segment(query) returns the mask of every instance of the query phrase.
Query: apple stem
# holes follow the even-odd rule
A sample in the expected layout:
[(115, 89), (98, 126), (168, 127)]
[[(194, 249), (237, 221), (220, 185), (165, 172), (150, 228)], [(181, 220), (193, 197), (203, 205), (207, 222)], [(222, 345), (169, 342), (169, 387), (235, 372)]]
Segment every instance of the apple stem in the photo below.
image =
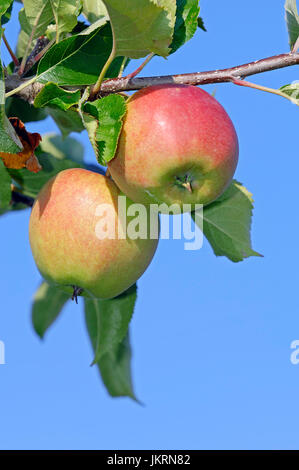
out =
[(192, 190), (192, 186), (190, 181), (187, 181), (187, 182), (180, 184), (185, 188), (191, 193), (193, 192)]
[(75, 301), (77, 305), (78, 303), (78, 296), (82, 295), (83, 289), (77, 286), (72, 286), (73, 288), (72, 301), (76, 300)]
[(190, 176), (190, 175), (187, 174), (183, 177), (176, 176), (176, 185), (185, 189), (189, 191), (188, 192), (192, 194), (193, 190), (192, 185), (192, 180)]

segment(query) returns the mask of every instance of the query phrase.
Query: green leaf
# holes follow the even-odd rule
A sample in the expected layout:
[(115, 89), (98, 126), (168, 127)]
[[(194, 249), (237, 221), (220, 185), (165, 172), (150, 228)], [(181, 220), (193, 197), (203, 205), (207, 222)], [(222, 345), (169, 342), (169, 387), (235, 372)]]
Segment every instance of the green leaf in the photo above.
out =
[[(29, 36), (25, 31), (21, 29), (19, 33), (17, 43), (16, 50), (16, 54), (19, 58), (23, 57), (26, 51), (29, 40)], [(19, 17), (19, 22), (20, 20), (20, 15)]]
[(98, 148), (96, 140), (96, 133), (98, 126), (98, 120), (92, 116), (84, 112), (82, 108), (85, 104), (90, 94), (90, 88), (86, 87), (79, 102), (78, 107), (78, 111), (81, 118), (81, 121), (87, 131), (90, 142), (94, 150), (96, 156), (98, 159)]
[(77, 17), (80, 13), (82, 2), (81, 0), (24, 0), (24, 8), (19, 11), (19, 21), (21, 26), (21, 30), (19, 34), (17, 46), (17, 55), (20, 57), (28, 52), (27, 48), (32, 49), (31, 41), (36, 39), (42, 35), (49, 36), (48, 32), (53, 30), (53, 34), (58, 42), (60, 33), (69, 32), (77, 25)]
[(107, 300), (85, 299), (86, 304), (86, 308), (88, 311), (92, 310), (93, 315), (96, 315), (97, 319), (97, 339), (95, 347), (95, 356), (93, 364), (97, 363), (108, 352), (114, 351), (116, 347), (124, 338), (127, 332), (130, 321), (132, 317), (137, 296), (137, 291), (136, 284), (124, 293), (116, 298)]
[(132, 58), (141, 58), (152, 52), (165, 57), (170, 53), (169, 47), (172, 41), (175, 22), (176, 4), (174, 0), (132, 0), (124, 5), (123, 0), (103, 0), (108, 12), (114, 33), (115, 43), (115, 51), (117, 56), (124, 56)]
[(0, 159), (0, 210), (4, 210), (5, 209), (9, 206), (11, 199), (11, 178), (1, 158)]
[(285, 4), (286, 18), (287, 25), (289, 36), (289, 41), (291, 50), (295, 44), (297, 39), (299, 36), (299, 16), (297, 7), (296, 0), (286, 0)]
[[(14, 130), (5, 114), (5, 106), (4, 101), (0, 106), (0, 152), (17, 153), (22, 150), (22, 145), (17, 135)], [(1, 95), (1, 82), (0, 84), (0, 97)]]
[(77, 23), (77, 18), (81, 11), (82, 7), (82, 0), (50, 0), (50, 2), (54, 17), (56, 26), (56, 39), (58, 43), (59, 33), (65, 32), (69, 32), (73, 30)]
[(57, 107), (65, 111), (78, 103), (81, 96), (80, 90), (74, 91), (68, 91), (61, 88), (54, 83), (49, 82), (45, 85), (35, 98), (34, 102), (34, 106), (38, 108), (42, 107), (49, 106)]
[(48, 153), (52, 156), (60, 160), (65, 159), (70, 159), (80, 164), (83, 164), (84, 151), (84, 147), (79, 141), (72, 137), (68, 137), (64, 138), (58, 134), (51, 133), (43, 135), (40, 147), (43, 152)]
[(5, 14), (7, 10), (11, 7), (12, 3), (13, 0), (1, 0), (0, 7), (0, 18)]
[[(108, 349), (107, 345), (109, 342), (109, 338), (106, 340), (102, 334), (102, 345), (106, 343), (106, 353), (102, 355), (100, 359), (97, 363), (104, 383), (110, 395), (115, 397), (120, 396), (128, 396), (136, 400), (134, 393), (132, 384), (130, 363), (131, 361), (131, 351), (128, 333), (124, 338), (123, 333), (126, 328), (115, 328), (121, 331), (121, 335), (117, 335), (120, 341), (116, 341), (117, 334), (113, 332), (114, 324), (106, 317), (106, 327), (111, 326), (112, 332), (107, 331), (112, 341)], [(102, 314), (97, 312), (93, 300), (85, 298), (85, 315), (86, 323), (93, 348), (96, 354), (99, 335), (98, 322), (98, 317)], [(136, 293), (133, 289), (128, 295), (133, 298), (127, 302), (130, 310), (132, 307), (132, 300), (135, 301)], [(115, 320), (120, 320), (116, 325), (122, 324), (118, 311), (119, 307), (117, 305), (116, 310), (113, 314)], [(105, 316), (109, 310), (113, 312), (112, 306), (103, 310)], [(117, 302), (118, 297), (113, 300)]]
[(97, 120), (98, 124), (95, 134), (95, 137), (97, 149), (97, 156), (99, 163), (105, 166), (113, 158), (115, 154), (122, 125), (122, 120), (126, 112), (126, 104), (123, 96), (115, 94), (97, 100), (91, 103), (86, 103), (84, 107), (84, 111), (93, 116)]
[(35, 39), (40, 36), (45, 34), (47, 28), (50, 23), (54, 22), (54, 18), (52, 9), (49, 0), (23, 0), (24, 8), (20, 10), (19, 15), (19, 20), (21, 28), (28, 37), (29, 38), (32, 34), (32, 39)]
[(37, 150), (36, 152), (35, 152), (43, 169), (36, 174), (32, 173), (25, 169), (17, 170), (9, 170), (9, 172), (12, 177), (17, 183), (21, 185), (23, 193), (28, 196), (32, 197), (36, 197), (40, 190), (48, 180), (54, 176), (61, 171), (66, 169), (73, 168), (82, 168), (81, 164), (70, 159), (69, 158), (61, 159), (56, 158), (49, 154)]
[(57, 318), (61, 311), (64, 306), (69, 299), (69, 295), (60, 290), (54, 286), (52, 286), (45, 282), (40, 285), (34, 296), (32, 308), (32, 321), (34, 329), (38, 335), (42, 338), (47, 330), (54, 322)]
[[(233, 181), (223, 195), (214, 202), (204, 207), (203, 212), (203, 230), (204, 234), (210, 243), (216, 256), (225, 256), (234, 262), (239, 262), (250, 256), (262, 256), (251, 248), (251, 239), (250, 234), (253, 205), (253, 201), (252, 196), (246, 188), (236, 181)], [(195, 218), (194, 212), (192, 213), (193, 220)]]
[(81, 119), (77, 111), (70, 109), (66, 111), (62, 111), (62, 110), (58, 108), (54, 108), (46, 107), (46, 111), (53, 119), (56, 123), (62, 133), (63, 137), (67, 137), (71, 132), (76, 132), (81, 133), (84, 129)]
[(89, 115), (85, 113), (81, 113), (81, 118), (85, 128), (87, 131), (90, 142), (94, 150), (97, 160), (99, 157), (99, 151), (96, 139), (96, 134), (98, 126), (98, 121), (94, 117)]
[(176, 20), (175, 24), (173, 40), (171, 46), (171, 52), (174, 52), (192, 38), (196, 31), (198, 27), (198, 17), (200, 9), (198, 4), (200, 0), (176, 0), (177, 5)]
[(13, 4), (13, 0), (1, 0), (0, 9), (0, 13), (1, 25), (2, 25), (6, 24), (9, 20), (11, 16), (11, 13)]
[[(38, 67), (38, 74), (37, 81), (42, 83), (53, 82), (61, 86), (74, 86), (94, 84), (98, 77), (99, 73), (105, 64), (111, 52), (112, 46), (112, 37), (111, 28), (108, 23), (106, 26), (94, 30), (88, 34), (81, 33), (70, 37), (58, 43), (49, 50), (40, 61)], [(113, 62), (107, 73), (107, 77), (111, 78), (117, 76), (121, 64), (122, 58)]]
[(299, 100), (299, 81), (295, 82), (294, 82), (291, 84), (286, 85), (280, 88), (281, 91), (295, 99)]
[(119, 397), (126, 396), (138, 402), (138, 401), (134, 393), (131, 374), (131, 358), (132, 356), (129, 335), (115, 348), (115, 351), (108, 353), (99, 361), (99, 366), (102, 379), (109, 393), (113, 397)]
[(5, 104), (6, 115), (9, 117), (13, 117), (18, 116), (21, 121), (25, 123), (27, 122), (38, 121), (45, 119), (48, 115), (44, 109), (38, 109), (31, 105), (26, 101), (16, 96), (11, 96), (6, 99)]
[(205, 26), (203, 18), (199, 17), (198, 18), (198, 27), (204, 31), (207, 32), (207, 30)]
[[(9, 121), (5, 113), (5, 92), (4, 71), (2, 65), (1, 58), (0, 60), (0, 152), (18, 153), (22, 149), (22, 145), (14, 130)], [(0, 27), (0, 42), (2, 35), (2, 31)]]
[(82, 12), (86, 19), (91, 23), (93, 23), (98, 20), (105, 20), (105, 22), (109, 20), (108, 14), (105, 6), (101, 0), (83, 0), (83, 8)]
[(27, 35), (31, 35), (33, 31), (33, 39), (45, 34), (48, 27), (51, 23), (55, 23), (57, 32), (56, 37), (58, 42), (60, 32), (70, 32), (75, 26), (77, 22), (77, 17), (80, 13), (82, 5), (81, 0), (24, 0), (24, 9), (21, 10), (19, 14), (19, 18), (22, 29)]

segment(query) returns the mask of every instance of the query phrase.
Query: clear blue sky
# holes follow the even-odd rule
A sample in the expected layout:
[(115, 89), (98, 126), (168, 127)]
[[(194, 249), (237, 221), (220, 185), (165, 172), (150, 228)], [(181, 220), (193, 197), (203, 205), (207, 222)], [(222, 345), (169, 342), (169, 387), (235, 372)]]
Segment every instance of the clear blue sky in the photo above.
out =
[[(1, 276), (0, 338), (6, 345), (6, 365), (0, 365), (0, 449), (220, 449), (299, 449), (299, 367), (290, 363), (291, 341), (299, 339), (298, 290), (298, 133), (299, 111), (297, 107), (276, 96), (228, 84), (216, 86), (216, 97), (225, 107), (235, 124), (240, 139), (240, 160), (236, 176), (254, 194), (255, 206), (252, 235), (254, 248), (266, 256), (235, 264), (223, 258), (216, 258), (207, 242), (199, 252), (183, 251), (183, 241), (161, 241), (153, 262), (139, 283), (139, 297), (131, 326), (134, 355), (133, 370), (136, 393), (146, 406), (140, 406), (127, 399), (111, 399), (102, 385), (96, 369), (89, 367), (93, 354), (85, 329), (82, 305), (69, 304), (42, 343), (36, 336), (30, 322), (30, 302), (40, 278), (30, 252), (27, 232), (29, 211), (0, 217)], [(143, 75), (154, 75), (207, 70), (234, 65), (288, 51), (288, 39), (284, 21), (283, 0), (252, 0), (249, 7), (247, 2), (202, 0), (202, 14), (209, 33), (198, 31), (195, 38), (168, 60), (154, 58)], [(294, 67), (253, 77), (252, 81), (277, 88), (299, 78)], [(29, 124), (28, 129), (42, 133), (57, 129), (51, 120)], [(9, 39), (14, 44), (17, 36), (16, 10), (6, 32)], [(95, 161), (85, 134), (78, 137), (86, 147), (86, 161)], [(213, 92), (215, 86), (204, 87)]]

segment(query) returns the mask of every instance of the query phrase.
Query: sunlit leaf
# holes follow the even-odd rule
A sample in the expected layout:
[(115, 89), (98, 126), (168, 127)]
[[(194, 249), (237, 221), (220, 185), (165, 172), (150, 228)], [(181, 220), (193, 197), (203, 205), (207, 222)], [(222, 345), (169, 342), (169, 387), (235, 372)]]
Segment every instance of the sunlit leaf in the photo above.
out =
[(1, 0), (0, 7), (0, 24), (2, 25), (6, 24), (9, 20), (11, 16), (12, 7), (13, 5), (13, 0)]
[(82, 4), (81, 0), (23, 0), (24, 7), (19, 14), (19, 18), (22, 29), (27, 35), (31, 35), (33, 31), (33, 39), (45, 34), (50, 23), (55, 23), (57, 34), (57, 40), (60, 32), (70, 32), (75, 26), (77, 22), (77, 17), (80, 12)]
[(101, 0), (83, 0), (83, 8), (82, 12), (83, 14), (90, 23), (93, 23), (99, 19), (107, 21), (109, 20), (108, 14), (105, 6)]
[(174, 0), (131, 0), (124, 5), (123, 0), (103, 0), (108, 12), (114, 33), (115, 41), (115, 49), (116, 55), (137, 58), (143, 57), (152, 52), (165, 57), (170, 53), (169, 47), (172, 41), (175, 23), (176, 3)]
[[(38, 67), (38, 76), (37, 81), (44, 83), (53, 82), (61, 86), (89, 85), (95, 83), (102, 68), (105, 64), (110, 54), (112, 47), (112, 37), (111, 28), (109, 24), (105, 26), (94, 30), (88, 34), (80, 34), (73, 36), (61, 41), (50, 49), (41, 60)], [(112, 63), (107, 73), (107, 77), (116, 77), (123, 59), (119, 58)]]
[(113, 158), (115, 154), (122, 125), (122, 120), (126, 111), (126, 105), (124, 97), (120, 95), (110, 95), (92, 102), (88, 102), (84, 107), (84, 111), (94, 117), (97, 121), (97, 126), (95, 130), (94, 138), (96, 143), (97, 152), (97, 156), (99, 163), (105, 166)]

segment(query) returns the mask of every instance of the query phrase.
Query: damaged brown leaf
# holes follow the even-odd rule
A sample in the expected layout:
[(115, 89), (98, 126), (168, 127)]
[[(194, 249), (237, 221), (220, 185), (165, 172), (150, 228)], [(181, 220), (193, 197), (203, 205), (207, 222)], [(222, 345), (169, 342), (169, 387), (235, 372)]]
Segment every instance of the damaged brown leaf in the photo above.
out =
[(0, 152), (0, 158), (2, 158), (4, 164), (7, 168), (14, 169), (21, 169), (25, 167), (31, 172), (35, 173), (39, 172), (42, 168), (37, 158), (34, 153), (42, 138), (39, 133), (31, 133), (27, 131), (24, 124), (20, 119), (12, 116), (9, 120), (20, 140), (23, 146), (23, 150), (21, 152), (13, 154), (13, 153)]

